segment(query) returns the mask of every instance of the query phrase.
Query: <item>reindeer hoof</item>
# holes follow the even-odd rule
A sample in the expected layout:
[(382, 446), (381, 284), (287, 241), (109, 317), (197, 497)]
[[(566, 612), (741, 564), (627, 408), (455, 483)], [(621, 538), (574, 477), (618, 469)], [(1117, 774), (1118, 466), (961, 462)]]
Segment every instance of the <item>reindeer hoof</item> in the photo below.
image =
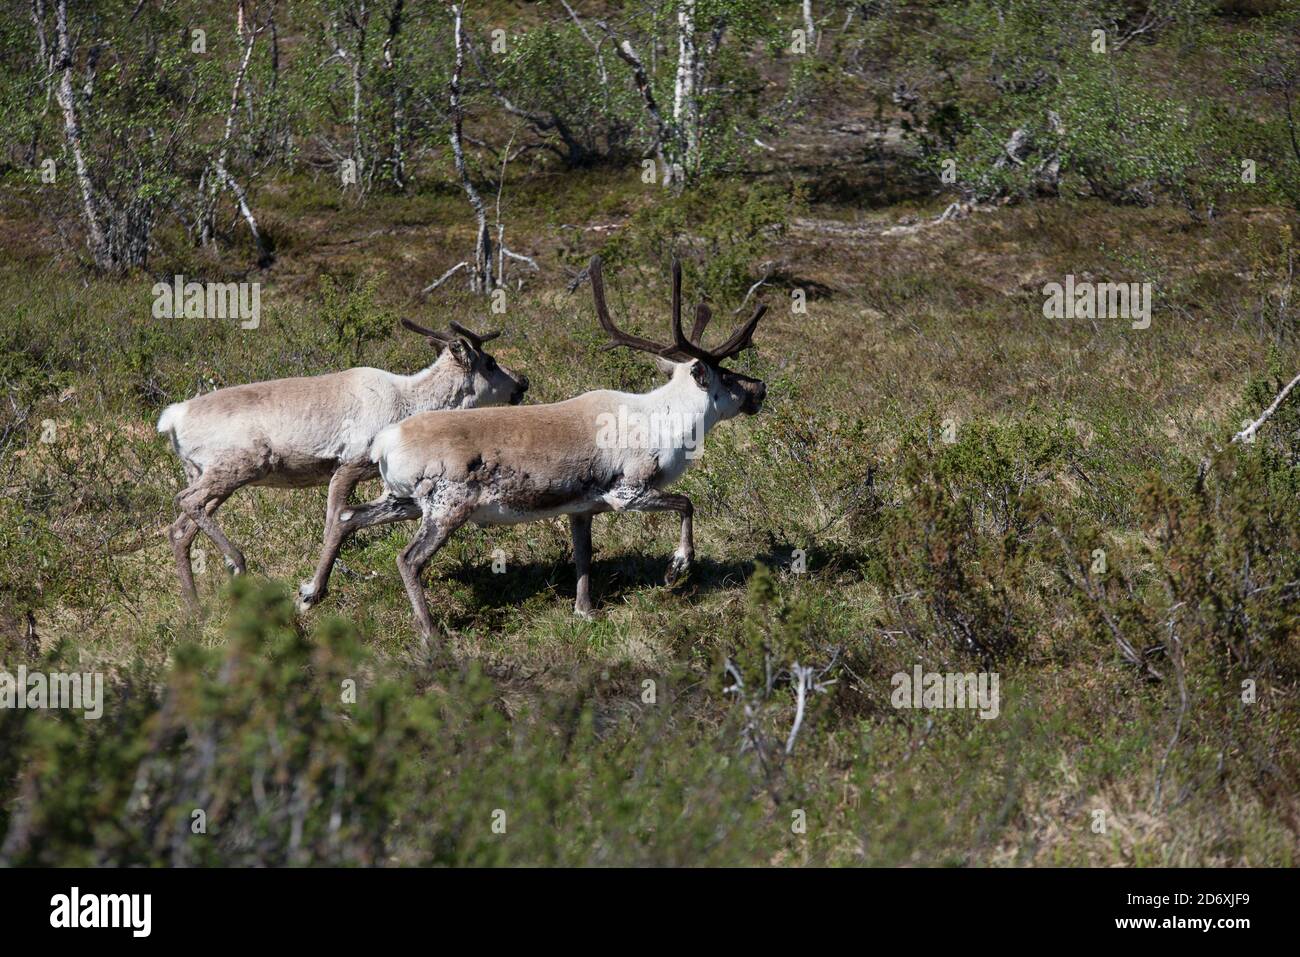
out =
[(587, 607), (584, 608), (575, 606), (574, 611), (574, 616), (587, 621), (594, 621), (595, 616), (591, 608)]
[(310, 581), (305, 581), (300, 584), (298, 591), (299, 595), (297, 603), (297, 609), (299, 613), (305, 613), (310, 610), (313, 606), (319, 602), (321, 596), (318, 596), (313, 585)]
[(669, 586), (673, 586), (690, 571), (691, 563), (691, 558), (683, 553), (675, 554), (665, 574), (665, 584)]

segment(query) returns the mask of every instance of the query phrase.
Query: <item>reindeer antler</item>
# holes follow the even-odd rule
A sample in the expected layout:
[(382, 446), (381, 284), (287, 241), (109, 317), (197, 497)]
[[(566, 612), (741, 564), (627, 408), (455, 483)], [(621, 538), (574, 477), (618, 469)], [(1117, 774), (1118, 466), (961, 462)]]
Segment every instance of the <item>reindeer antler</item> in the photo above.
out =
[(766, 304), (761, 304), (756, 309), (749, 320), (740, 328), (725, 342), (711, 351), (717, 363), (733, 357), (752, 345), (752, 337), (758, 323), (766, 312), (768, 308)]
[(690, 336), (690, 340), (699, 346), (702, 341), (702, 336), (712, 316), (710, 308), (705, 303), (701, 302), (696, 306), (696, 318)]
[(444, 346), (450, 344), (455, 338), (460, 337), (465, 339), (477, 350), (481, 350), (484, 343), (496, 338), (500, 335), (500, 331), (494, 331), (479, 335), (454, 320), (449, 323), (451, 332), (439, 332), (422, 326), (406, 318), (400, 320), (401, 325), (411, 331), (426, 337)]
[(445, 345), (451, 338), (447, 333), (439, 332), (429, 329), (418, 324), (407, 318), (402, 318), (400, 321), (401, 326), (411, 331)]
[(476, 349), (480, 349), (484, 343), (499, 337), (501, 331), (493, 331), (480, 335), (474, 333), (456, 321), (452, 320), (449, 324), (452, 331), (469, 341)]
[(674, 354), (716, 365), (718, 361), (712, 354), (698, 345), (696, 330), (702, 332), (703, 327), (700, 320), (700, 313), (703, 309), (706, 324), (709, 314), (708, 307), (701, 303), (697, 310), (697, 316), (691, 339), (685, 336), (682, 327), (681, 304), (681, 282), (682, 278), (680, 261), (674, 259), (672, 267), (672, 329), (674, 344), (670, 349)]
[(606, 348), (624, 346), (657, 355), (665, 354), (665, 349), (672, 350), (671, 346), (667, 347), (645, 338), (624, 332), (615, 325), (610, 316), (606, 303), (603, 283), (602, 264), (599, 256), (593, 258), (589, 266), (589, 274), (599, 323), (613, 341)]
[(600, 257), (592, 258), (589, 271), (598, 318), (602, 327), (613, 341), (604, 348), (624, 346), (657, 355), (682, 360), (694, 359), (716, 366), (752, 345), (752, 338), (755, 328), (767, 309), (767, 305), (760, 305), (748, 321), (738, 329), (721, 345), (711, 350), (704, 349), (699, 342), (713, 314), (704, 302), (697, 306), (694, 324), (689, 338), (682, 331), (681, 311), (681, 286), (682, 278), (680, 261), (674, 259), (672, 270), (672, 344), (663, 345), (642, 337), (624, 332), (613, 323), (606, 306)]

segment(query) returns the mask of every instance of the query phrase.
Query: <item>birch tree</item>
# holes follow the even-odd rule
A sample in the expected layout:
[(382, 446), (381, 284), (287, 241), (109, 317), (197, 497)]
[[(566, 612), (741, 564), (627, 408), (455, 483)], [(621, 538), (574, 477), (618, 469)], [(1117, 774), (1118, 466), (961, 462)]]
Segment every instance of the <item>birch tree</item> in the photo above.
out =
[[(320, 67), (342, 67), (342, 73), (325, 74), (324, 100), (345, 132), (338, 139), (326, 130), (319, 141), (341, 172), (341, 184), (367, 194), (381, 177), (398, 190), (405, 189), (410, 179), (408, 146), (413, 135), (413, 76), (420, 68), (409, 55), (418, 45), (438, 42), (435, 37), (421, 35), (417, 29), (429, 15), (426, 8), (400, 0), (327, 0), (320, 6), (320, 33), (325, 51)], [(322, 82), (314, 78), (307, 78), (307, 85)]]
[[(448, 135), (455, 171), (475, 217), (477, 227), (474, 260), (458, 263), (421, 291), (424, 295), (433, 291), (463, 269), (469, 269), (471, 291), (485, 295), (504, 285), (507, 260), (519, 261), (536, 272), (539, 268), (533, 259), (508, 248), (505, 243), (505, 228), (502, 218), (502, 198), (507, 166), (512, 156), (513, 137), (500, 152), (500, 171), (496, 189), (495, 224), (489, 223), (488, 206), (471, 176), (466, 148), (464, 86), (466, 60), (473, 48), (465, 21), (463, 3), (450, 4), (452, 18), (453, 62), (448, 85), (448, 101), (450, 112)], [(494, 252), (493, 228), (497, 238)]]
[(449, 88), (449, 100), (451, 116), (450, 139), (456, 172), (474, 213), (477, 224), (477, 234), (471, 278), (471, 290), (486, 293), (493, 287), (493, 268), (492, 239), (487, 217), (487, 207), (470, 177), (465, 155), (463, 129), (464, 112), (461, 97), (461, 89), (467, 41), (464, 35), (463, 4), (453, 2), (451, 9), (454, 22), (453, 31), (455, 58)]
[(387, 25), (382, 52), (382, 58), (385, 80), (391, 105), (391, 129), (387, 162), (390, 177), (395, 188), (403, 190), (407, 182), (405, 143), (407, 133), (406, 105), (408, 93), (402, 71), (401, 52), (402, 31), (404, 24), (404, 0), (392, 0), (381, 13)]
[(640, 103), (627, 85), (611, 82), (606, 62), (608, 39), (594, 36), (581, 21), (577, 23), (549, 23), (511, 37), (507, 52), (485, 55), (478, 45), (471, 46), (475, 68), (484, 86), (499, 107), (522, 122), (536, 140), (524, 146), (549, 150), (568, 168), (578, 168), (624, 154), (640, 112)]
[(251, 207), (248, 194), (228, 169), (229, 155), (239, 106), (257, 39), (268, 27), (274, 14), (275, 2), (271, 3), (269, 12), (265, 21), (258, 23), (241, 0), (237, 10), (236, 35), (241, 41), (242, 48), (233, 83), (221, 139), (217, 145), (209, 171), (204, 174), (204, 182), (208, 184), (200, 223), (200, 242), (206, 246), (214, 240), (218, 191), (224, 188), (232, 193), (241, 216), (247, 224), (257, 249), (259, 266), (269, 265), (273, 258), (269, 247)]
[[(50, 24), (45, 3), (33, 6), (33, 24), (39, 38), (52, 36), (54, 93), (58, 106), (63, 144), (90, 257), (96, 269), (118, 273), (146, 265), (154, 222), (159, 212), (171, 208), (199, 154), (198, 122), (211, 105), (207, 77), (188, 54), (188, 37), (172, 9), (140, 6), (130, 9), (77, 5), (75, 23), (66, 0), (55, 0)], [(101, 83), (101, 68), (112, 79)]]
[[(719, 142), (745, 123), (744, 111), (739, 109), (741, 94), (733, 70), (757, 39), (771, 35), (776, 26), (769, 6), (750, 0), (676, 0), (649, 13), (637, 13), (620, 23), (597, 19), (597, 28), (611, 43), (618, 58), (629, 69), (650, 125), (651, 147), (662, 169), (662, 184), (676, 189), (700, 178), (717, 157), (710, 154), (711, 142)], [(670, 73), (660, 70), (656, 50), (661, 42), (676, 50)], [(660, 27), (668, 18), (653, 15), (659, 10), (671, 16), (669, 31), (664, 36)], [(733, 46), (734, 61), (724, 63), (723, 53), (726, 42)], [(565, 9), (579, 17), (572, 5), (566, 2)]]
[(336, 61), (342, 63), (346, 70), (349, 95), (348, 117), (350, 140), (347, 152), (340, 157), (350, 167), (342, 178), (345, 185), (356, 185), (363, 193), (368, 187), (372, 174), (368, 154), (369, 141), (365, 127), (365, 84), (367, 77), (367, 59), (369, 54), (371, 3), (367, 0), (347, 0), (331, 4), (326, 31), (331, 51), (323, 66)]
[[(142, 263), (145, 255), (136, 251), (137, 261), (119, 262), (118, 248), (121, 244), (110, 241), (110, 228), (104, 200), (91, 176), (83, 140), (78, 99), (73, 80), (74, 74), (73, 48), (69, 30), (66, 0), (56, 0), (56, 28), (57, 50), (55, 57), (55, 68), (58, 73), (57, 99), (63, 115), (65, 134), (80, 192), (87, 235), (87, 243), (96, 266), (105, 270)], [(147, 217), (142, 243), (148, 246)], [(127, 245), (137, 249), (142, 241), (133, 241)]]

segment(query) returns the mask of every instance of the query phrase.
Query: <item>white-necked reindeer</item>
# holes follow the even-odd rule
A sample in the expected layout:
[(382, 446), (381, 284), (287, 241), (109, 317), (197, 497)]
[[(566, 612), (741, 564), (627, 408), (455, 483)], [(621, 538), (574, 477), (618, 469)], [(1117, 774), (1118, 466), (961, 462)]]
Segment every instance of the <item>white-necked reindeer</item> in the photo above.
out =
[[(689, 569), (693, 557), (692, 504), (688, 497), (663, 491), (684, 473), (700, 440), (719, 421), (759, 412), (767, 389), (762, 381), (724, 368), (720, 364), (749, 346), (764, 305), (722, 345), (707, 351), (699, 343), (711, 313), (701, 303), (690, 338), (681, 331), (681, 267), (673, 265), (673, 342), (667, 346), (618, 330), (607, 311), (599, 259), (594, 259), (589, 270), (598, 318), (615, 345), (652, 353), (671, 381), (645, 395), (595, 390), (563, 402), (510, 409), (484, 409), (461, 413), (428, 412), (409, 418), (377, 435), (370, 452), (385, 484), (383, 497), (343, 513), (328, 537), (322, 563), (332, 562), (342, 542), (359, 528), (419, 517), (422, 523), (397, 563), (422, 633), (431, 637), (433, 626), (420, 580), (421, 569), (463, 523), (510, 524), (564, 515), (570, 518), (577, 578), (575, 614), (590, 615), (591, 522), (594, 515), (608, 511), (672, 511), (681, 515), (681, 538), (665, 577), (670, 585)], [(629, 430), (615, 424), (635, 423)]]
[[(246, 560), (214, 521), (214, 513), (233, 492), (246, 485), (300, 488), (329, 483), (325, 531), (327, 539), (356, 484), (379, 474), (369, 456), (372, 441), (378, 432), (410, 415), (432, 409), (462, 409), (519, 402), (528, 388), (528, 379), (499, 364), (482, 346), (500, 333), (477, 335), (453, 321), (450, 333), (435, 332), (403, 319), (403, 326), (426, 337), (441, 353), (430, 366), (410, 376), (361, 366), (320, 376), (280, 379), (225, 388), (168, 406), (159, 418), (158, 431), (167, 434), (184, 467), (188, 485), (175, 499), (181, 515), (166, 531), (175, 557), (183, 598), (192, 606), (198, 605), (189, 551), (200, 529), (217, 545), (233, 572), (243, 573)], [(322, 598), (327, 580), (319, 576), (300, 588), (301, 595)]]

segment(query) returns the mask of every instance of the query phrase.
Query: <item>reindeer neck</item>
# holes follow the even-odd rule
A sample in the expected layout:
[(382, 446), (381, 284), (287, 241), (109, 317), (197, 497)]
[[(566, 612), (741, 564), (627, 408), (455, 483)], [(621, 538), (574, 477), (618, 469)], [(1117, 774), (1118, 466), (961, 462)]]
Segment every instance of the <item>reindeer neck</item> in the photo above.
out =
[(464, 375), (452, 368), (440, 357), (437, 361), (420, 371), (411, 375), (399, 377), (401, 390), (410, 414), (422, 411), (459, 408), (465, 397)]
[(629, 397), (638, 401), (629, 404), (643, 414), (659, 415), (662, 423), (677, 423), (683, 435), (690, 433), (701, 440), (718, 422), (717, 410), (709, 400), (708, 395), (689, 376), (678, 374), (656, 389)]

